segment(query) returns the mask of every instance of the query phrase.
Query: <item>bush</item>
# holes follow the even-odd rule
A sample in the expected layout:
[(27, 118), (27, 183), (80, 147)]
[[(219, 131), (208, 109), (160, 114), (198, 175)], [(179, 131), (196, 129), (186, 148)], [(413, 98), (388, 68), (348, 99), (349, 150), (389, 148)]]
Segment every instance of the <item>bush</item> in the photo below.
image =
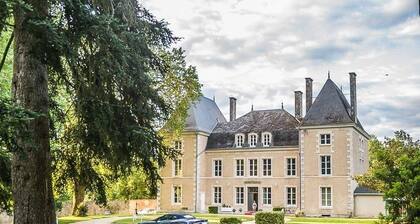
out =
[(231, 217), (227, 218), (221, 218), (220, 220), (220, 224), (240, 224), (243, 222), (238, 218), (234, 217)]
[(304, 212), (300, 210), (298, 210), (295, 212), (295, 216), (297, 217), (301, 217), (305, 216)]
[(208, 212), (211, 214), (218, 214), (218, 207), (216, 206), (209, 206), (208, 208)]
[(87, 216), (88, 210), (88, 209), (87, 205), (83, 204), (82, 204), (77, 208), (76, 212), (76, 216)]
[(273, 211), (282, 212), (284, 211), (284, 208), (282, 207), (273, 207)]
[(284, 213), (280, 212), (257, 212), (255, 216), (255, 218), (256, 224), (284, 224)]

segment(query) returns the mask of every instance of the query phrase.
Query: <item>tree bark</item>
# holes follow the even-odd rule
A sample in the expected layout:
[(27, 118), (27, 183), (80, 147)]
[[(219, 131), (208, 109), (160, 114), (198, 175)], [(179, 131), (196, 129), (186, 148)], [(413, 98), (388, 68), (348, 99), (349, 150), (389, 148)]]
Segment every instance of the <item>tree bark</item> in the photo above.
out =
[(46, 19), (48, 14), (48, 0), (24, 0), (25, 3), (31, 6), (31, 11), (21, 9), (18, 3), (14, 9), (15, 33), (14, 44), (14, 68), (12, 86), (12, 97), (16, 103), (26, 109), (36, 112), (41, 115), (36, 118), (28, 122), (25, 127), (18, 131), (16, 138), (18, 147), (17, 151), (13, 153), (12, 162), (12, 187), (14, 202), (14, 224), (44, 224), (56, 223), (54, 211), (53, 198), (51, 186), (51, 167), (49, 137), (48, 100), (48, 78), (47, 67), (45, 62), (46, 52), (46, 39), (35, 33), (37, 28), (29, 28), (27, 22), (35, 18), (40, 19)]
[(84, 202), (85, 194), (86, 187), (79, 181), (76, 178), (74, 181), (74, 185), (73, 202), (73, 206), (72, 215), (78, 215), (77, 210), (80, 205)]

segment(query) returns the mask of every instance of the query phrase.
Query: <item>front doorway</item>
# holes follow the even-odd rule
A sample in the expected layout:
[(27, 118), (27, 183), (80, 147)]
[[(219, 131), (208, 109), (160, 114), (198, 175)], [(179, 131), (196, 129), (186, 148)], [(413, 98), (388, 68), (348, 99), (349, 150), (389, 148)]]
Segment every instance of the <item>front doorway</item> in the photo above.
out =
[(258, 210), (258, 187), (248, 187), (248, 204), (247, 202), (248, 207), (248, 211), (254, 211), (253, 205), (254, 203), (255, 202), (257, 206), (256, 209), (257, 212)]

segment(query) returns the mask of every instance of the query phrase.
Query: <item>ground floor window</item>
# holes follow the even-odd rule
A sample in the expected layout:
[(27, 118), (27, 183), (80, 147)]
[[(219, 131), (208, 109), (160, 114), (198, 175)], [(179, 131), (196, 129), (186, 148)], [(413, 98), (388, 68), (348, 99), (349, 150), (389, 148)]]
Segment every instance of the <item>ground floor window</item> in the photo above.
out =
[(221, 204), (222, 202), (222, 194), (221, 187), (214, 187), (213, 198), (213, 203), (216, 204)]
[(332, 205), (332, 192), (331, 187), (321, 187), (321, 206), (324, 207), (331, 207)]
[(236, 204), (244, 204), (244, 187), (236, 187)]
[(180, 204), (182, 201), (182, 190), (181, 186), (174, 186), (173, 189), (173, 203), (176, 204)]
[(296, 187), (288, 187), (286, 188), (287, 194), (287, 206), (296, 206)]
[(266, 205), (271, 205), (271, 187), (263, 187), (263, 204)]

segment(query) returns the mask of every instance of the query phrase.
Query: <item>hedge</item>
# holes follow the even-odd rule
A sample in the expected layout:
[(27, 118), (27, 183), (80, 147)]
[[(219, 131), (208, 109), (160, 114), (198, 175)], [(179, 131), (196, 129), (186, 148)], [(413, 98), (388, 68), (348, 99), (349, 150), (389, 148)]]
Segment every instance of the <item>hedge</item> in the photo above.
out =
[(220, 220), (220, 224), (240, 224), (243, 222), (238, 218), (234, 217), (231, 217), (227, 218), (221, 218)]
[(216, 206), (209, 206), (208, 208), (208, 212), (211, 214), (218, 214), (218, 207)]
[(284, 211), (284, 208), (282, 207), (275, 207), (274, 206), (273, 211), (277, 211), (280, 212)]
[(255, 218), (256, 224), (284, 224), (284, 213), (280, 212), (257, 212), (255, 216)]

